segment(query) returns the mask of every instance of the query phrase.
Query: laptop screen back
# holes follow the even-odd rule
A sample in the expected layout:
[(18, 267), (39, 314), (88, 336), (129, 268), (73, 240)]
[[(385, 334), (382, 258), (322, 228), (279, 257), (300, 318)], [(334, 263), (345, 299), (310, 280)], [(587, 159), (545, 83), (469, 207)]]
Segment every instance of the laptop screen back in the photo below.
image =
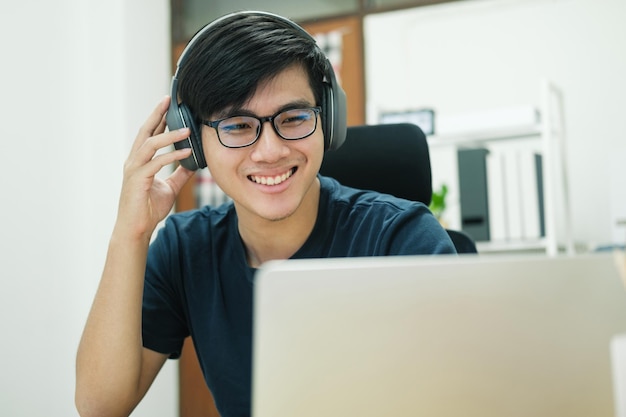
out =
[(614, 416), (609, 342), (615, 334), (626, 332), (626, 293), (610, 255), (549, 258), (538, 256), (492, 257), (400, 257), (275, 261), (260, 268), (255, 285), (255, 307), (253, 375), (253, 417), (412, 416), (498, 416)]

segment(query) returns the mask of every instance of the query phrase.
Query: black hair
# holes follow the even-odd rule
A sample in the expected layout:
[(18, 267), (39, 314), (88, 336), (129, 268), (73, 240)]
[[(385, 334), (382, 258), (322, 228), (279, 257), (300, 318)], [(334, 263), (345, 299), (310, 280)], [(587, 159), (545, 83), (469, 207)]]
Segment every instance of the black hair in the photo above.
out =
[(299, 63), (307, 73), (317, 106), (321, 104), (324, 77), (329, 71), (327, 58), (315, 42), (307, 33), (282, 18), (268, 14), (236, 13), (212, 24), (190, 48), (179, 70), (179, 83), (178, 92), (180, 100), (186, 104), (196, 119), (205, 119), (218, 112), (228, 108), (240, 108), (251, 98), (260, 83), (271, 79), (287, 68)]

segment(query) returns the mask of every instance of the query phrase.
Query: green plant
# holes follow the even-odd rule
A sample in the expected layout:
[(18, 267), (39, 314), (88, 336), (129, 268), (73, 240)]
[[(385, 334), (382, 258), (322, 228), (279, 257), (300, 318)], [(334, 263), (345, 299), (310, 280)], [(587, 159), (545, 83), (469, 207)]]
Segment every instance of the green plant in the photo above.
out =
[(448, 192), (448, 187), (444, 182), (438, 190), (433, 190), (431, 202), (429, 208), (433, 214), (437, 219), (441, 220), (444, 211), (446, 207), (446, 196)]

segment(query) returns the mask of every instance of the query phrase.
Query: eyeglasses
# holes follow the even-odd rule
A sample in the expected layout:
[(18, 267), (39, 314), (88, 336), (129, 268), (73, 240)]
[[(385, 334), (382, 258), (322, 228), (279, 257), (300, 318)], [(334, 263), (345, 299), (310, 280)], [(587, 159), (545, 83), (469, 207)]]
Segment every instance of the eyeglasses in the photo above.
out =
[(261, 118), (252, 116), (233, 116), (213, 121), (207, 121), (203, 120), (202, 123), (216, 129), (219, 141), (224, 146), (230, 148), (239, 148), (249, 146), (255, 143), (260, 136), (263, 124), (268, 121), (271, 122), (275, 132), (283, 139), (288, 140), (297, 140), (306, 138), (315, 132), (317, 125), (317, 116), (321, 111), (321, 107), (317, 107), (290, 109), (281, 111), (272, 116), (264, 117)]

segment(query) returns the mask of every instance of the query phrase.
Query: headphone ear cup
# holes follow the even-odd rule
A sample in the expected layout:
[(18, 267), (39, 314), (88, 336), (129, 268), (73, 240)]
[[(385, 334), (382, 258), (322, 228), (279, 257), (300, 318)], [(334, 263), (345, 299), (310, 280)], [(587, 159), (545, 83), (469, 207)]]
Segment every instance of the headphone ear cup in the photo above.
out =
[(198, 127), (192, 114), (188, 108), (183, 102), (179, 106), (179, 111), (183, 124), (190, 129), (189, 143), (192, 150), (192, 155), (188, 158), (193, 159), (196, 169), (201, 169), (207, 166), (204, 156), (201, 133), (200, 129)]
[(325, 150), (336, 150), (344, 143), (347, 132), (347, 102), (345, 92), (338, 83), (334, 72), (329, 63), (329, 70), (326, 76), (326, 80), (323, 85), (322, 104), (322, 118), (325, 141)]
[(324, 135), (324, 150), (327, 150), (331, 149), (333, 142), (333, 132), (334, 130), (332, 125), (334, 117), (333, 118), (334, 107), (332, 99), (332, 90), (331, 86), (325, 83), (323, 88), (322, 101), (321, 105), (322, 109), (322, 128)]

